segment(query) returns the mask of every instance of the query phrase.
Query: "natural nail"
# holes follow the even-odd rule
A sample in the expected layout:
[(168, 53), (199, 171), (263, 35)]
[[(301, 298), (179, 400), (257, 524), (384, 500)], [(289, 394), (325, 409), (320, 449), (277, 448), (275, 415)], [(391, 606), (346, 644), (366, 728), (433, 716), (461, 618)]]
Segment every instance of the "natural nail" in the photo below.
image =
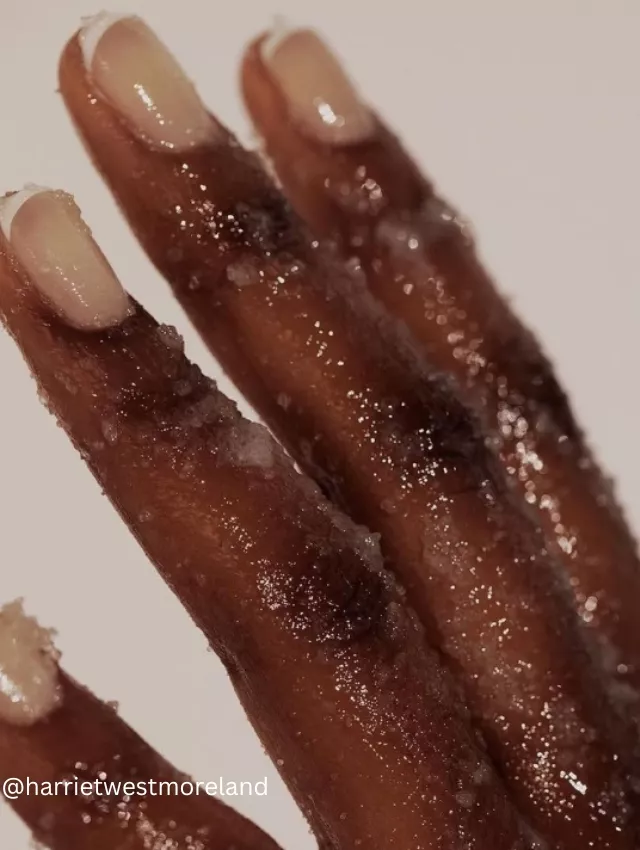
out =
[(131, 302), (104, 256), (96, 244), (72, 197), (66, 193), (38, 187), (30, 187), (0, 200), (0, 227), (13, 253), (26, 272), (31, 282), (60, 317), (75, 327), (88, 330), (98, 330), (119, 324), (131, 313)]
[(194, 87), (171, 53), (146, 24), (140, 18), (102, 13), (89, 21), (78, 34), (87, 71), (98, 92), (118, 111), (135, 134), (152, 145), (178, 151), (215, 141), (219, 131), (219, 126), (205, 108)]
[(268, 67), (287, 101), (293, 119), (300, 125), (301, 129), (321, 142), (338, 145), (352, 144), (364, 141), (374, 133), (375, 123), (371, 112), (361, 101), (353, 85), (332, 53), (314, 32), (307, 30), (298, 30), (266, 41), (262, 51)]
[(51, 632), (40, 627), (36, 621), (25, 614), (20, 599), (0, 609), (0, 720), (21, 726), (33, 724), (43, 719), (61, 704), (62, 694), (58, 676), (57, 656), (52, 644)]

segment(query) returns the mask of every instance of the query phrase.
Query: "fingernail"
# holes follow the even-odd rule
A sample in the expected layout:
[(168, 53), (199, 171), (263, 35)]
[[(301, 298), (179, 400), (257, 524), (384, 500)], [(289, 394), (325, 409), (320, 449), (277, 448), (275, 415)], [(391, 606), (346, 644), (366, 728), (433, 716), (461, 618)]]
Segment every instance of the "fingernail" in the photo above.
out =
[(86, 69), (98, 92), (118, 111), (134, 133), (151, 145), (178, 151), (189, 149), (215, 140), (219, 133), (219, 126), (206, 110), (194, 87), (172, 55), (147, 25), (137, 17), (101, 13), (88, 21), (78, 34)]
[(353, 85), (336, 59), (316, 34), (308, 30), (299, 30), (267, 39), (263, 46), (263, 55), (266, 63), (288, 103), (291, 116), (305, 133), (324, 143), (346, 145), (365, 141), (372, 136), (375, 130), (375, 122), (371, 112), (361, 101)]
[(33, 186), (0, 200), (0, 227), (13, 253), (27, 274), (30, 281), (56, 313), (68, 323), (80, 329), (97, 330), (120, 324), (131, 312), (131, 302), (106, 259), (95, 242), (72, 197), (64, 192)]
[(44, 719), (61, 703), (62, 695), (57, 662), (58, 657), (53, 647), (51, 632), (44, 629), (32, 618), (27, 616), (22, 607), (22, 602), (18, 600), (0, 609), (0, 720), (17, 725), (30, 725)]

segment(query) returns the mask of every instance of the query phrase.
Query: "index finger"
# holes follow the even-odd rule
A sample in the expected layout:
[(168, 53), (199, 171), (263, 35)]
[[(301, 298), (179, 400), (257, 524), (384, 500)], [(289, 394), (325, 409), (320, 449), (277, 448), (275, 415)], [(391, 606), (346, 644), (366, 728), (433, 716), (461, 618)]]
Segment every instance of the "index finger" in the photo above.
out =
[(0, 314), (36, 375), (42, 394), (131, 530), (224, 662), (246, 712), (318, 836), (338, 844), (389, 850), (418, 841), (432, 849), (461, 840), (475, 850), (521, 847), (520, 822), (471, 725), (454, 680), (385, 571), (375, 541), (336, 511), (292, 463), (263, 427), (245, 421), (226, 397), (185, 357), (178, 334), (158, 323), (127, 297), (68, 196), (47, 190), (15, 197), (0, 264)]

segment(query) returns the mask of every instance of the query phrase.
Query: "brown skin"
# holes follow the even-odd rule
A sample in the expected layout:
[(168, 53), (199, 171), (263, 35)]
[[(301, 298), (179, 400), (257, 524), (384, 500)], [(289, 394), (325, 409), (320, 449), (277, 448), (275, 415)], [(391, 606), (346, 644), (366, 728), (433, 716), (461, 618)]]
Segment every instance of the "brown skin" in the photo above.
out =
[[(217, 145), (178, 155), (155, 151), (133, 137), (114, 110), (90, 89), (75, 38), (65, 49), (60, 68), (61, 91), (86, 145), (152, 260), (168, 279), (189, 316), (232, 377), (297, 458), (351, 514), (382, 534), (384, 551), (403, 582), (431, 640), (445, 652), (461, 676), (475, 716), (517, 802), (539, 832), (557, 848), (573, 848), (576, 841), (594, 840), (601, 848), (633, 847), (635, 828), (618, 748), (632, 748), (633, 733), (617, 722), (608, 702), (604, 677), (591, 658), (557, 564), (546, 552), (531, 523), (512, 502), (472, 421), (449, 388), (404, 341), (393, 322), (368, 298), (361, 282), (349, 277), (320, 250), (315, 250), (253, 156), (244, 152), (230, 135)], [(575, 773), (586, 792), (572, 788), (566, 776)]]
[[(640, 641), (635, 600), (640, 599), (640, 567), (637, 545), (612, 494), (609, 483), (595, 463), (574, 420), (566, 398), (538, 344), (510, 310), (479, 261), (465, 229), (440, 217), (445, 207), (394, 136), (379, 122), (373, 139), (361, 145), (339, 147), (321, 144), (305, 136), (290, 118), (286, 103), (260, 56), (261, 38), (248, 49), (241, 69), (244, 98), (288, 197), (318, 236), (333, 240), (347, 257), (357, 257), (366, 271), (367, 286), (393, 316), (402, 321), (421, 345), (435, 367), (454, 377), (464, 398), (477, 412), (498, 448), (501, 464), (512, 486), (542, 528), (546, 544), (561, 561), (572, 586), (579, 613), (601, 641), (605, 663), (621, 682), (640, 688)], [(408, 237), (417, 237), (419, 246), (411, 250), (406, 243)]]
[(447, 850), (460, 841), (473, 850), (522, 848), (519, 821), (468, 720), (453, 680), (383, 568), (373, 543), (328, 504), (309, 480), (295, 472), (291, 462), (264, 430), (242, 419), (233, 405), (185, 357), (172, 334), (159, 327), (140, 307), (119, 327), (100, 333), (79, 332), (52, 318), (9, 255), (0, 266), (0, 313), (37, 378), (42, 394), (131, 530), (224, 662), (245, 710), (317, 834), (335, 846), (387, 850), (401, 846), (427, 850)]
[[(160, 846), (162, 834), (175, 850), (278, 850), (278, 845), (263, 832), (229, 807), (202, 792), (199, 796), (161, 795), (134, 796), (127, 802), (123, 793), (83, 798), (70, 789), (65, 795), (60, 786), (59, 794), (43, 796), (32, 792), (10, 802), (12, 807), (31, 829), (36, 840), (54, 850), (145, 850), (152, 846)], [(179, 784), (190, 779), (177, 771), (120, 719), (115, 711), (61, 672), (62, 704), (48, 718), (31, 726), (18, 727), (0, 722), (0, 783), (11, 777), (40, 784), (73, 781), (94, 783), (105, 775), (104, 782), (175, 782)]]

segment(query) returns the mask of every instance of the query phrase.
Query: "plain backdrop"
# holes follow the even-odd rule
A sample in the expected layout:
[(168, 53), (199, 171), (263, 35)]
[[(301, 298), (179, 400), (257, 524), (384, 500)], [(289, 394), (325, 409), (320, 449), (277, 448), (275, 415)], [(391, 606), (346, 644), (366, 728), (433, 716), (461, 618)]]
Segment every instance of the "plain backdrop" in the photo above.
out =
[[(506, 292), (543, 339), (607, 468), (612, 472), (634, 525), (640, 526), (640, 470), (636, 462), (640, 419), (637, 376), (640, 306), (639, 171), (640, 133), (640, 4), (635, 0), (400, 0), (377, 4), (355, 0), (232, 0), (131, 0), (127, 10), (144, 16), (180, 57), (210, 107), (246, 139), (252, 138), (237, 92), (237, 62), (245, 42), (281, 15), (287, 22), (317, 26), (331, 41), (366, 94), (397, 129), (439, 185), (474, 224), (482, 253)], [(303, 850), (314, 846), (303, 821), (253, 735), (214, 655), (150, 566), (59, 429), (38, 402), (34, 386), (12, 341), (0, 330), (0, 604), (21, 595), (43, 624), (57, 627), (67, 669), (104, 698), (119, 700), (123, 716), (178, 766), (201, 780), (270, 778), (267, 798), (238, 797), (235, 804), (287, 847)], [(76, 139), (56, 89), (56, 56), (83, 16), (98, 12), (83, 0), (3, 0), (0, 26), (0, 193), (32, 182), (71, 190), (125, 285), (162, 321), (177, 324), (186, 336), (188, 353), (217, 376), (216, 367), (134, 241)], [(28, 832), (0, 802), (0, 846), (20, 850), (29, 846)]]

